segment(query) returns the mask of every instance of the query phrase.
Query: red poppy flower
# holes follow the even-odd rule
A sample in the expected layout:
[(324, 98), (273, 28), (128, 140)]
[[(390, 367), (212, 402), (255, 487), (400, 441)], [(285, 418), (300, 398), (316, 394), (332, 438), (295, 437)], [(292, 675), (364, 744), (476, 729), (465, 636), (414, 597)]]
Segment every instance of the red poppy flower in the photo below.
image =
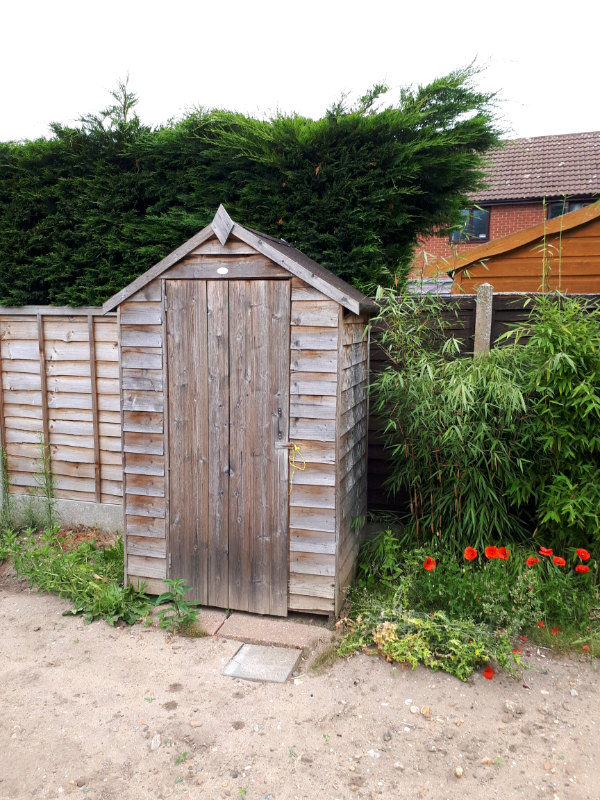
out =
[(584, 645), (582, 649), (585, 653), (586, 652), (589, 650), (589, 646), (588, 645)]
[(560, 627), (556, 627), (551, 630), (551, 634), (554, 636), (556, 636), (560, 631)]
[(483, 677), (487, 679), (488, 680), (492, 680), (495, 673), (493, 669), (488, 665), (486, 669), (483, 673)]
[(544, 547), (540, 547), (539, 554), (543, 556), (551, 556), (553, 553), (552, 549), (549, 549)]
[(566, 565), (566, 560), (561, 557), (555, 556), (553, 559), (553, 563), (561, 567)]
[(522, 648), (517, 648), (519, 649), (513, 649), (512, 652), (513, 654), (517, 654), (522, 652)]
[(538, 623), (537, 621), (537, 626), (540, 627), (545, 627), (545, 622), (543, 621), (539, 621)]
[(522, 636), (520, 637), (519, 637), (521, 641), (525, 642), (529, 640), (528, 639), (526, 636)]
[(489, 560), (494, 559), (499, 557), (498, 553), (498, 549), (494, 546), (490, 546), (490, 547), (485, 548), (485, 555)]
[(464, 552), (464, 556), (466, 560), (470, 561), (474, 560), (477, 556), (477, 551), (475, 548), (471, 547), (467, 547)]
[(532, 566), (538, 563), (539, 563), (539, 558), (532, 556), (531, 556), (527, 558), (526, 562), (525, 562), (527, 566)]
[(434, 558), (428, 557), (423, 564), (423, 568), (428, 571), (433, 571), (436, 567), (436, 562)]
[(590, 570), (588, 566), (586, 565), (578, 565), (575, 567), (575, 571), (581, 573), (588, 573)]
[(501, 560), (508, 560), (510, 553), (511, 552), (504, 547), (500, 547), (498, 550), (498, 558)]
[(582, 548), (578, 548), (576, 552), (579, 557), (583, 560), (588, 560), (590, 557), (590, 553), (586, 550)]

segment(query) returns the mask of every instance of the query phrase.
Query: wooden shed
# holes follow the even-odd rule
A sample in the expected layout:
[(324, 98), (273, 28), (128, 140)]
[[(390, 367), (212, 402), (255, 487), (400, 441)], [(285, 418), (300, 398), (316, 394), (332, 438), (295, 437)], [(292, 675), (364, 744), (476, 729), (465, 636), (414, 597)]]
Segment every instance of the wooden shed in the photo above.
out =
[[(480, 284), (489, 282), (497, 293), (510, 292), (541, 292), (545, 275), (548, 289), (561, 291), (566, 294), (600, 293), (600, 201), (592, 205), (488, 243), (456, 256), (449, 271), (454, 280), (453, 293), (474, 293)], [(546, 263), (545, 273), (543, 269), (544, 259)]]
[[(233, 222), (221, 205), (212, 223), (104, 304), (104, 312), (117, 311), (120, 363), (126, 562), (126, 581), (145, 581), (149, 591), (162, 592), (164, 577), (183, 578), (193, 589), (193, 598), (205, 605), (285, 616), (290, 609), (331, 614), (340, 607), (344, 589), (352, 577), (361, 534), (353, 521), (366, 513), (369, 344), (367, 326), (376, 304), (283, 240), (274, 239)], [(295, 454), (296, 469), (290, 466), (290, 454)]]

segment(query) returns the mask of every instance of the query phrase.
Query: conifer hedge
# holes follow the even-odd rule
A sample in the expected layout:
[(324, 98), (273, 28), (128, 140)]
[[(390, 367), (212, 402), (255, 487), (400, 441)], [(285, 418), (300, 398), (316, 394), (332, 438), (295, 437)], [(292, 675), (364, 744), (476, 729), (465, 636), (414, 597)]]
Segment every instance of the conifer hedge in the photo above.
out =
[(136, 95), (113, 92), (117, 105), (97, 116), (82, 117), (78, 126), (51, 124), (52, 136), (36, 141), (0, 143), (0, 304), (99, 305), (211, 221), (221, 201), (232, 217), (245, 225), (285, 239), (348, 281), (366, 290), (375, 284), (404, 279), (417, 236), (460, 221), (460, 210), (469, 204), (466, 195), (482, 185), (485, 153), (500, 142), (492, 95), (476, 89), (477, 70), (468, 66), (426, 86), (403, 90), (397, 103), (384, 104), (385, 86), (378, 85), (350, 108), (343, 99), (318, 120), (283, 114), (263, 120), (233, 112), (195, 109), (178, 120), (152, 130), (132, 112)]

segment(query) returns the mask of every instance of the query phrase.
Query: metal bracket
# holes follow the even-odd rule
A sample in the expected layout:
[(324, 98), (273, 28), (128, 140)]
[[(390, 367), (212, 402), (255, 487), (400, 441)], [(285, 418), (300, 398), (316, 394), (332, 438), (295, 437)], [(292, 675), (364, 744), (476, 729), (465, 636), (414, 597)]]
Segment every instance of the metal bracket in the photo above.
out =
[(278, 407), (277, 433), (278, 431), (278, 440), (282, 440), (282, 434), (280, 426), (281, 417), (282, 413), (282, 409)]

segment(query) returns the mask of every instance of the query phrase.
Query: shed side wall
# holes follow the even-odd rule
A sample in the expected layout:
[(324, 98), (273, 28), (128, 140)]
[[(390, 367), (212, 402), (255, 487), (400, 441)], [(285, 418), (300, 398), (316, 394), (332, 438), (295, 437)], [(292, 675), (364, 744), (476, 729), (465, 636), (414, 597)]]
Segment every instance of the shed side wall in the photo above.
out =
[(366, 330), (369, 320), (367, 315), (345, 315), (340, 307), (340, 331), (338, 399), (338, 440), (336, 486), (337, 507), (336, 511), (338, 536), (336, 576), (336, 614), (340, 611), (344, 596), (344, 590), (351, 582), (354, 576), (358, 552), (361, 542), (361, 526), (353, 524), (356, 519), (366, 516), (367, 498), (369, 347), (369, 337)]

